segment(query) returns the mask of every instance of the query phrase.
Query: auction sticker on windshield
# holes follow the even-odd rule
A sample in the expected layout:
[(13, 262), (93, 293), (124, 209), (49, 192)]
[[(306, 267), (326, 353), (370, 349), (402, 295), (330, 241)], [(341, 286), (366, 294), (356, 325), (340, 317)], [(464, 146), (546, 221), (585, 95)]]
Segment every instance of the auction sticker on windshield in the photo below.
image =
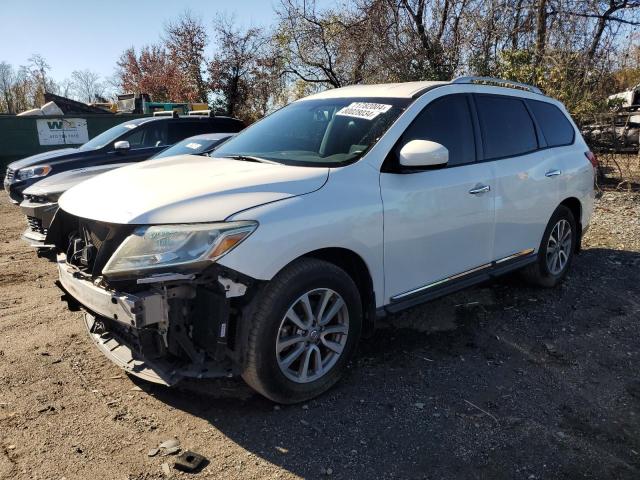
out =
[(347, 116), (371, 120), (375, 118), (379, 115), (388, 111), (393, 105), (375, 103), (359, 102), (354, 102), (349, 105), (339, 110), (336, 114), (336, 116)]
[(192, 142), (185, 145), (186, 148), (194, 149), (194, 150), (198, 149), (203, 145), (193, 142)]

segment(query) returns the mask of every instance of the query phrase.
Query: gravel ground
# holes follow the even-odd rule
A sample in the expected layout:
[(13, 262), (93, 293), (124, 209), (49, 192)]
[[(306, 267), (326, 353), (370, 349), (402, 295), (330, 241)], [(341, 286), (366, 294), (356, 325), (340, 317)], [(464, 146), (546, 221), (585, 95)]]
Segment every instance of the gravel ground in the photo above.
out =
[[(205, 385), (197, 391), (165, 389), (130, 379), (97, 352), (85, 335), (79, 314), (67, 312), (54, 285), (55, 265), (37, 257), (17, 239), (25, 225), (17, 209), (2, 195), (0, 202), (0, 478), (66, 479), (259, 478), (490, 478), (495, 479), (640, 478), (640, 194), (608, 192), (598, 201), (594, 220), (570, 275), (560, 288), (550, 290), (532, 289), (513, 276), (456, 294), (390, 318), (361, 347), (344, 380), (330, 392), (306, 405), (278, 406), (254, 394), (238, 380)], [(184, 447), (202, 453), (210, 462), (197, 474), (184, 474), (162, 465), (173, 465), (173, 456), (148, 456), (148, 450), (174, 435)]]

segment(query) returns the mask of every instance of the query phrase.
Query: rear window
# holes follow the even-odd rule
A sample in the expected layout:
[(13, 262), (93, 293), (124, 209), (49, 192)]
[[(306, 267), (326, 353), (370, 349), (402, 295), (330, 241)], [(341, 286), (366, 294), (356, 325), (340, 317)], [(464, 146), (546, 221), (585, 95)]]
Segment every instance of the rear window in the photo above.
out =
[(572, 125), (561, 110), (553, 104), (532, 100), (528, 100), (529, 105), (542, 131), (548, 146), (553, 147), (573, 144), (574, 139), (574, 129)]
[(536, 150), (538, 147), (534, 124), (523, 101), (516, 98), (486, 95), (476, 95), (476, 102), (483, 140), (484, 153), (485, 159), (493, 159), (521, 155)]

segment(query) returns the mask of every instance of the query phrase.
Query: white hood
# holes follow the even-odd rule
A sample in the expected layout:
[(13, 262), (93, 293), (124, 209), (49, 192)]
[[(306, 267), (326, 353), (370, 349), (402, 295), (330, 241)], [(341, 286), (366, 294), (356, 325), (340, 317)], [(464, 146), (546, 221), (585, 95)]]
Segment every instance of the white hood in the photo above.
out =
[(322, 187), (327, 179), (329, 169), (324, 167), (315, 168), (278, 165), (187, 155), (182, 155), (143, 162), (108, 172), (74, 186), (61, 196), (58, 203), (64, 211), (80, 217), (111, 223), (128, 224), (160, 224), (220, 221), (239, 211), (259, 205), (312, 192)]

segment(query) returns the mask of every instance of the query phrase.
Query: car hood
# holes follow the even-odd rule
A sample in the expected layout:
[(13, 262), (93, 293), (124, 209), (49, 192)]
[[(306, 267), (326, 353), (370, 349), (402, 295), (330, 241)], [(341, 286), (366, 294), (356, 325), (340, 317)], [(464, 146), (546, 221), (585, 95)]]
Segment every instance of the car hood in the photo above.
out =
[(181, 155), (139, 163), (103, 174), (76, 185), (62, 195), (58, 203), (64, 211), (80, 217), (117, 224), (163, 224), (220, 221), (242, 210), (267, 203), (312, 192), (323, 187), (328, 177), (329, 169), (325, 167), (300, 167), (188, 155)]
[(56, 174), (41, 180), (23, 191), (24, 195), (44, 196), (56, 194), (61, 194), (73, 186), (88, 179), (111, 170), (130, 165), (132, 163), (123, 163), (119, 164), (110, 164), (93, 167), (80, 168)]
[(23, 168), (50, 162), (53, 160), (62, 160), (72, 158), (77, 155), (85, 153), (76, 148), (64, 148), (45, 152), (30, 156), (16, 161), (9, 164), (8, 167), (14, 171)]

